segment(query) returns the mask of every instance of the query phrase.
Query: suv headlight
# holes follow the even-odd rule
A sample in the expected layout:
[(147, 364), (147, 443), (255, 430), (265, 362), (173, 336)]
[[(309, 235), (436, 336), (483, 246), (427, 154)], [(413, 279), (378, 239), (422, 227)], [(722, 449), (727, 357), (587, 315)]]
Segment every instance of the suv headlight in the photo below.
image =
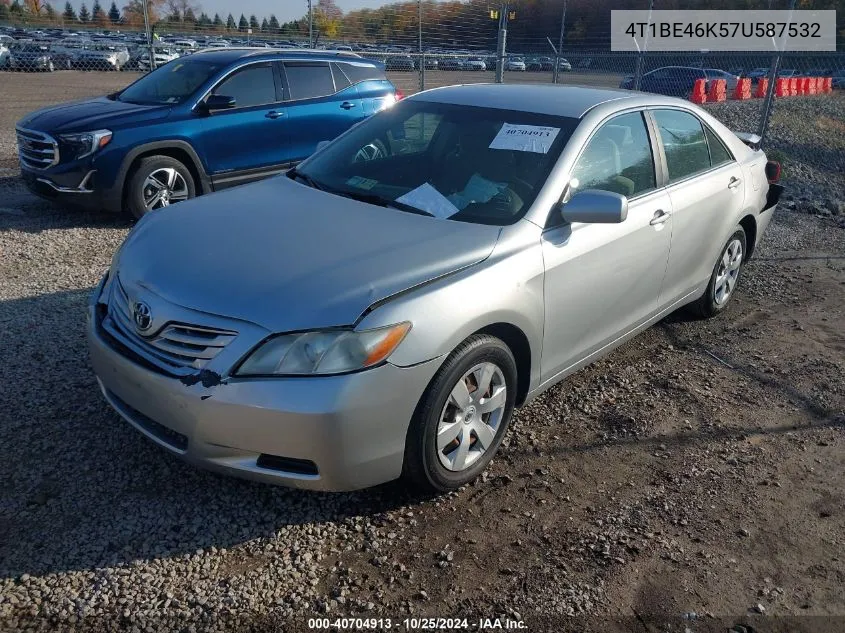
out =
[(59, 141), (65, 146), (62, 151), (63, 156), (68, 155), (71, 160), (75, 160), (80, 159), (92, 154), (107, 145), (110, 141), (113, 133), (109, 130), (98, 130), (98, 131), (70, 134), (58, 135)]
[(308, 375), (326, 375), (346, 373), (374, 366), (385, 360), (403, 340), (411, 328), (411, 323), (404, 322), (392, 326), (366, 331), (340, 330), (325, 330), (275, 336), (266, 341), (250, 354), (235, 372), (236, 376)]

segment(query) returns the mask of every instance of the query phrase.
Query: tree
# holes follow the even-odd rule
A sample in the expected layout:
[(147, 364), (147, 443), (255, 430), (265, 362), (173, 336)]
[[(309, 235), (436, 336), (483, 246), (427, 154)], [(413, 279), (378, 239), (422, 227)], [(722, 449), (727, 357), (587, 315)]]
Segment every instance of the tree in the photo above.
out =
[(84, 1), (81, 5), (79, 12), (79, 21), (83, 23), (87, 23), (91, 21), (91, 15)]
[(41, 0), (25, 0), (25, 5), (26, 11), (35, 16), (39, 16), (43, 13), (45, 9), (44, 2)]
[(269, 24), (267, 19), (265, 16), (262, 21), (260, 28), (261, 31), (265, 33), (269, 31)]
[(107, 17), (105, 13), (100, 4), (99, 0), (94, 0), (94, 5), (93, 3), (92, 10), (91, 21), (95, 24), (100, 27), (106, 26), (107, 22)]
[(120, 22), (121, 18), (120, 12), (114, 0), (111, 4), (108, 14), (109, 19), (112, 24), (117, 24)]
[(188, 7), (183, 15), (183, 20), (186, 25), (192, 28), (196, 25), (197, 20), (193, 10), (191, 7)]
[(51, 22), (56, 22), (56, 13), (54, 9), (48, 1), (44, 6), (44, 12), (47, 19)]
[(280, 27), (278, 20), (274, 14), (271, 14), (269, 20), (269, 24), (268, 24), (270, 32), (275, 33), (279, 33)]
[(216, 12), (212, 22), (213, 28), (216, 30), (221, 30), (224, 28), (224, 24), (219, 14), (217, 13)]
[[(128, 25), (136, 28), (144, 26), (144, 4), (145, 0), (129, 0), (123, 9), (124, 22)], [(164, 5), (164, 0), (146, 0), (147, 10), (149, 18), (150, 24), (154, 24), (159, 21), (159, 9)]]
[(254, 33), (255, 32), (259, 30), (260, 25), (255, 15), (251, 15), (249, 19), (249, 28), (252, 28)]
[(9, 20), (9, 6), (2, 1), (0, 1), (0, 23), (5, 22)]
[(236, 24), (234, 19), (231, 13), (228, 16), (226, 24), (226, 29), (231, 31), (232, 30), (236, 30)]
[(69, 1), (67, 1), (65, 7), (64, 11), (62, 15), (64, 21), (70, 22), (79, 20), (73, 7)]
[(343, 12), (337, 5), (334, 0), (318, 0), (316, 7), (314, 9), (314, 23), (319, 33), (329, 38), (336, 38), (343, 18)]
[(248, 23), (244, 15), (242, 13), (241, 15), (238, 24), (238, 30), (241, 31), (246, 31), (249, 27)]

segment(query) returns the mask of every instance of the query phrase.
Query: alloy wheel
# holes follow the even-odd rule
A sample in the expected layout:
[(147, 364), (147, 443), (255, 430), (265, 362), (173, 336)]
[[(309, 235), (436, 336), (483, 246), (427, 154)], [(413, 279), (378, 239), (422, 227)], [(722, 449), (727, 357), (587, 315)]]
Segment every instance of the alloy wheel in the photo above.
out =
[(726, 248), (720, 262), (714, 285), (714, 300), (717, 305), (722, 305), (726, 303), (730, 297), (736, 285), (743, 258), (743, 247), (740, 239), (733, 239)]
[(189, 196), (188, 186), (184, 178), (175, 168), (167, 167), (154, 170), (145, 180), (142, 191), (144, 205), (147, 211), (158, 209), (180, 201), (187, 200)]
[(451, 472), (463, 471), (473, 466), (493, 445), (504, 415), (507, 399), (507, 388), (502, 370), (495, 363), (483, 362), (468, 370), (454, 386), (440, 415), (436, 440), (437, 455), (442, 466)]

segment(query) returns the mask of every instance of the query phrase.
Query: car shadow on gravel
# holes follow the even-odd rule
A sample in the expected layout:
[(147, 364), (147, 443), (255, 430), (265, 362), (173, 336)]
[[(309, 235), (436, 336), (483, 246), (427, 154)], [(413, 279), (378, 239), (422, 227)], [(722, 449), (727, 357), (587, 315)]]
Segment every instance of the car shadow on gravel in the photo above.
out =
[(397, 482), (354, 493), (318, 493), (299, 491), (223, 477), (189, 466), (140, 435), (113, 412), (101, 396), (89, 364), (85, 344), (85, 309), (88, 291), (78, 290), (0, 302), (0, 324), (6, 341), (0, 348), (0, 365), (7, 380), (0, 394), (0, 486), (0, 577), (102, 568), (156, 558), (192, 555), (199, 550), (236, 548), (248, 542), (291, 537), (291, 549), (313, 546), (308, 540), (329, 532), (352, 546), (365, 537), (366, 525), (380, 524), (381, 513), (421, 501)]
[(108, 228), (129, 229), (135, 221), (126, 214), (118, 214), (101, 211), (91, 210), (41, 199), (28, 191), (22, 183), (19, 177), (0, 177), (0, 231), (15, 230), (30, 233), (38, 233), (45, 230), (72, 228)]

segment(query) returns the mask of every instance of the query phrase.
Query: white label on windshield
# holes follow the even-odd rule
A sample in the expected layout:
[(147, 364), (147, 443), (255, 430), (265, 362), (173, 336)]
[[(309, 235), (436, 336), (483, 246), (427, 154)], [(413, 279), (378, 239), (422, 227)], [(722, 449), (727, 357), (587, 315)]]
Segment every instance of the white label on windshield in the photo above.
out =
[(459, 209), (456, 207), (436, 189), (432, 185), (425, 183), (419, 187), (405, 194), (396, 200), (396, 202), (409, 205), (428, 212), (436, 217), (445, 219), (459, 212)]
[(561, 129), (559, 128), (543, 126), (517, 125), (504, 123), (501, 129), (490, 145), (489, 149), (509, 150), (547, 154)]

